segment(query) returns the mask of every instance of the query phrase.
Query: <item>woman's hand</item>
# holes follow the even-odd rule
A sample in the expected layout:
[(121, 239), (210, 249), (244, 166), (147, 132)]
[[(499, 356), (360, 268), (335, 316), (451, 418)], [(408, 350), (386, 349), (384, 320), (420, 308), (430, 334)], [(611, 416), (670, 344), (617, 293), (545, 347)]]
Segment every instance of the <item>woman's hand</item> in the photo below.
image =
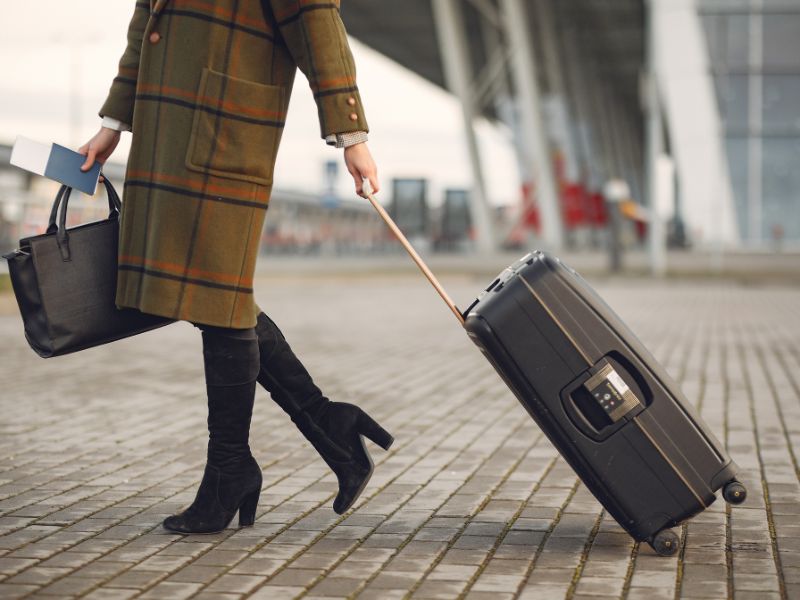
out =
[(379, 185), (377, 175), (377, 168), (368, 148), (366, 142), (362, 142), (344, 148), (344, 159), (348, 170), (354, 179), (357, 194), (363, 198), (367, 197), (363, 190), (363, 180), (368, 178), (373, 195), (379, 191)]
[[(84, 172), (93, 166), (95, 159), (103, 165), (113, 152), (118, 144), (121, 136), (120, 131), (101, 126), (97, 134), (76, 151), (88, 157), (80, 168)], [(105, 180), (101, 175), (99, 181)]]

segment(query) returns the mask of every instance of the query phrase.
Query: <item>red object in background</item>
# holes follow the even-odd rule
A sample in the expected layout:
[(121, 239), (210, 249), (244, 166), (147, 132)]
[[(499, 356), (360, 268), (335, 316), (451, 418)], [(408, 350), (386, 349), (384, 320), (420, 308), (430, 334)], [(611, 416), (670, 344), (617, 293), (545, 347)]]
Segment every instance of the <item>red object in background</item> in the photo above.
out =
[(647, 222), (639, 220), (634, 221), (635, 226), (635, 230), (639, 241), (641, 242), (645, 240), (647, 232)]
[(605, 226), (608, 221), (608, 216), (603, 195), (598, 192), (596, 192), (589, 195), (588, 204), (590, 208), (589, 213), (589, 223), (595, 226)]
[(539, 211), (535, 201), (535, 187), (533, 182), (527, 181), (521, 185), (522, 197), (522, 217), (521, 221), (524, 226), (534, 229), (537, 234), (540, 233), (541, 225)]
[(534, 201), (534, 186), (532, 182), (526, 181), (522, 183), (520, 190), (521, 191), (520, 214), (516, 222), (507, 237), (506, 243), (516, 246), (521, 246), (525, 244), (527, 239), (526, 231), (532, 229), (538, 233), (540, 230), (540, 220), (538, 210)]
[(587, 208), (585, 198), (585, 190), (581, 184), (576, 184), (562, 183), (562, 211), (565, 225), (568, 230), (584, 224), (588, 222)]

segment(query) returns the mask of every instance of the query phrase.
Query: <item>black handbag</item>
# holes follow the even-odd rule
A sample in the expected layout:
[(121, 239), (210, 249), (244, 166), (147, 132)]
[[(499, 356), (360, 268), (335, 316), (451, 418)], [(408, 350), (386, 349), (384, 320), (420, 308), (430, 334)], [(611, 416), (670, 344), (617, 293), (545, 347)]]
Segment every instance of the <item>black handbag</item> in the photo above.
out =
[(62, 184), (55, 199), (45, 233), (20, 239), (18, 248), (2, 257), (7, 259), (12, 285), (23, 321), (25, 337), (32, 349), (41, 357), (49, 358), (100, 345), (173, 323), (174, 319), (142, 312), (134, 308), (117, 308), (115, 304), (120, 211), (122, 206), (118, 195), (108, 179), (104, 178), (109, 208), (108, 219), (83, 224), (66, 229), (66, 216), (71, 187)]

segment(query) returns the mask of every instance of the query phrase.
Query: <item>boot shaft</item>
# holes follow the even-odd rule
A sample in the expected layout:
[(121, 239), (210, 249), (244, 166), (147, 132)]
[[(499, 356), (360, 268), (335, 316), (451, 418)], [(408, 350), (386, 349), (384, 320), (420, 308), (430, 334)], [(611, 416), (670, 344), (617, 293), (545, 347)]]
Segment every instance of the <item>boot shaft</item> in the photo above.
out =
[(203, 349), (204, 368), (208, 405), (208, 425), (209, 437), (207, 455), (207, 463), (223, 470), (240, 470), (253, 458), (249, 444), (249, 432), (251, 424), (257, 378), (260, 366), (258, 341), (254, 329), (229, 329), (201, 325)]
[(307, 413), (313, 418), (328, 401), (303, 364), (294, 353), (280, 329), (264, 312), (257, 314), (255, 332), (258, 338), (261, 368), (257, 381), (268, 391), (275, 402), (297, 423), (298, 418), (302, 418), (301, 413)]

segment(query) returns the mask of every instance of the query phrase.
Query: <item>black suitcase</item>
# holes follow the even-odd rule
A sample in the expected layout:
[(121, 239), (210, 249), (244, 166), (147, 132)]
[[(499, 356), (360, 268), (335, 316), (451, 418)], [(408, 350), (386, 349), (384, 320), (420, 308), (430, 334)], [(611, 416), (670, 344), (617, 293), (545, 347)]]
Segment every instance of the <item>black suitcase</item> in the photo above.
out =
[(646, 541), (662, 556), (676, 553), (680, 540), (670, 528), (706, 509), (716, 498), (715, 491), (723, 487), (723, 496), (729, 503), (742, 503), (747, 490), (735, 479), (738, 468), (712, 433), (706, 427), (677, 385), (622, 321), (575, 271), (547, 253), (533, 252), (505, 270), (464, 313), (467, 332), (547, 436), (613, 518), (637, 541)]
[(736, 478), (737, 466), (683, 395), (678, 386), (615, 313), (577, 273), (556, 258), (540, 251), (530, 253), (502, 272), (463, 314), (364, 183), (367, 197), (477, 345), (546, 435), (612, 517), (637, 541), (647, 541), (659, 555), (673, 555), (679, 548), (679, 537), (670, 529), (702, 511), (716, 499), (716, 491), (722, 488), (725, 500), (735, 505), (745, 501), (747, 490)]

